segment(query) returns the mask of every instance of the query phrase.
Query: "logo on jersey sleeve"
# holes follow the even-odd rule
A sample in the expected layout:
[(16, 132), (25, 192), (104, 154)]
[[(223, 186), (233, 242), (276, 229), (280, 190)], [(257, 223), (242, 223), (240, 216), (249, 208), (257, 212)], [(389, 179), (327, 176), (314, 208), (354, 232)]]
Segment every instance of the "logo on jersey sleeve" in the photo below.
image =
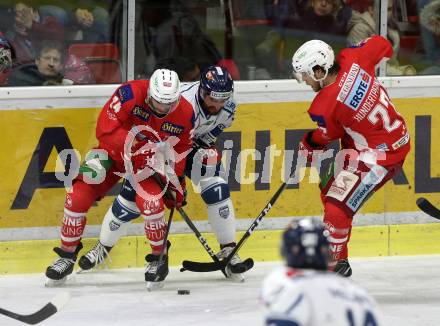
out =
[(372, 80), (371, 76), (362, 69), (360, 69), (359, 73), (354, 81), (352, 89), (344, 102), (348, 107), (356, 111), (359, 107), (365, 97), (371, 84)]
[(178, 135), (183, 133), (185, 127), (177, 125), (170, 122), (164, 122), (161, 127), (161, 131), (163, 131), (173, 135)]
[(128, 101), (134, 98), (134, 95), (132, 90), (131, 85), (127, 84), (120, 87), (117, 91), (121, 104), (123, 104)]
[(353, 64), (343, 85), (338, 95), (337, 100), (342, 102), (350, 108), (355, 111), (357, 110), (364, 99), (374, 79), (364, 70), (357, 64)]
[(133, 110), (132, 113), (139, 118), (144, 121), (148, 121), (150, 114), (145, 110), (141, 107), (136, 105)]

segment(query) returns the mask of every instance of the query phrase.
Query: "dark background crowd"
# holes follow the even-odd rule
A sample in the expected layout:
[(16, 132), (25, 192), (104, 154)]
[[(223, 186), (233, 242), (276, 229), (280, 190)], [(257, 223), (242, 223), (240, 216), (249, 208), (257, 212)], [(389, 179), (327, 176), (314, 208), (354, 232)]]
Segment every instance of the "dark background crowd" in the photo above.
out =
[[(200, 70), (212, 63), (227, 67), (235, 79), (264, 79), (291, 78), (290, 56), (302, 42), (312, 39), (322, 39), (337, 49), (355, 45), (379, 31), (380, 15), (380, 2), (372, 0), (223, 0), (221, 5), (220, 0), (137, 0), (135, 12), (135, 59), (134, 66), (135, 78), (148, 78), (156, 67), (167, 67), (176, 70), (183, 81), (196, 80)], [(127, 38), (124, 32), (126, 1), (116, 0), (61, 1), (57, 0), (3, 0), (0, 4), (0, 86), (26, 86), (119, 83), (125, 79)], [(422, 74), (440, 74), (440, 0), (390, 0), (387, 6), (387, 36), (393, 45), (395, 55), (386, 65), (386, 75), (399, 76)]]

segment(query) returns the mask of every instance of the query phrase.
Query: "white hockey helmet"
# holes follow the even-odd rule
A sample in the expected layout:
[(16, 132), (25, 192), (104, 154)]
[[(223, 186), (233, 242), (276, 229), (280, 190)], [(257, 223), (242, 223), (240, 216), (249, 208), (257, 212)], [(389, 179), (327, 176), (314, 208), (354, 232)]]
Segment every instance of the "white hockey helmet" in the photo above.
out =
[[(292, 62), (293, 72), (296, 79), (300, 82), (302, 82), (302, 73), (308, 74), (313, 80), (317, 81), (321, 81), (327, 77), (328, 71), (333, 65), (335, 57), (333, 50), (328, 44), (320, 40), (312, 40), (303, 44), (294, 54), (292, 58)], [(321, 79), (316, 79), (314, 74), (313, 67), (318, 66), (325, 70), (325, 76)]]
[[(153, 109), (157, 113), (162, 114), (168, 114), (172, 112), (178, 105), (180, 100), (181, 93), (180, 92), (180, 81), (176, 72), (171, 70), (165, 69), (158, 69), (153, 72), (150, 79), (147, 102)], [(153, 99), (160, 104), (162, 110), (156, 110), (154, 103), (150, 100)]]

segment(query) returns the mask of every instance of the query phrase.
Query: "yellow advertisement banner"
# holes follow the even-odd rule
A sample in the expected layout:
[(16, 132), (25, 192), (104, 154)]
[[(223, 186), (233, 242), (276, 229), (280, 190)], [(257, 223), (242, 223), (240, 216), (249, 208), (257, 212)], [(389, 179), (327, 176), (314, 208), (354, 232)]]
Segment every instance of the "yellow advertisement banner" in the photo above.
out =
[[(0, 144), (3, 154), (0, 163), (0, 228), (59, 226), (62, 216), (65, 193), (64, 185), (55, 177), (56, 160), (59, 152), (67, 148), (75, 148), (83, 158), (87, 151), (96, 144), (94, 130), (99, 108), (79, 109), (66, 109), (12, 110), (0, 110)], [(304, 131), (314, 127), (307, 114), (308, 103), (240, 104), (233, 126), (225, 131), (219, 142), (224, 154), (223, 160), (229, 160), (228, 169), (232, 197), (238, 218), (255, 218), (282, 182), (284, 177), (285, 155), (295, 149)], [(440, 99), (400, 99), (393, 102), (406, 119), (412, 143), (412, 149), (404, 165), (403, 172), (372, 197), (362, 209), (361, 213), (405, 212), (417, 210), (415, 203), (420, 194), (437, 202), (440, 197), (440, 127)], [(317, 215), (322, 214), (316, 171), (308, 168), (302, 181), (297, 185), (290, 185), (267, 216), (274, 217)], [(200, 196), (189, 187), (187, 214), (196, 220), (206, 220), (205, 206)], [(100, 224), (104, 214), (113, 200), (113, 196), (107, 196), (89, 211), (88, 224)]]

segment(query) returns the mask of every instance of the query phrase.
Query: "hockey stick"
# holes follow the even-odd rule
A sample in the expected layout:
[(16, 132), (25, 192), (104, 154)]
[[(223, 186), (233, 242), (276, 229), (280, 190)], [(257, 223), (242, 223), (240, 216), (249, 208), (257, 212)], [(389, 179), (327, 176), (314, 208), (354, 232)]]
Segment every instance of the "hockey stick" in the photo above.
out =
[(437, 208), (430, 202), (425, 198), (421, 197), (422, 198), (418, 198), (416, 202), (417, 206), (425, 213), (436, 219), (440, 219), (440, 210)]
[[(163, 242), (163, 244), (159, 257), (159, 264), (160, 264), (163, 258), (165, 252), (165, 248), (169, 249), (168, 248), (168, 244), (167, 242), (173, 217), (174, 212), (174, 208), (171, 208), (168, 220), (166, 231)], [(156, 277), (157, 279), (157, 274)]]
[[(288, 184), (291, 177), (282, 184), (263, 209), (242, 237), (235, 247), (227, 257), (219, 263), (215, 262), (208, 262), (210, 263), (203, 262), (183, 261), (182, 266), (187, 270), (197, 272), (209, 272), (224, 269), (229, 262), (236, 253), (243, 245), (253, 232), (258, 226), (264, 216), (266, 216)], [(253, 266), (253, 259), (251, 264), (249, 261), (248, 263), (251, 269)]]
[[(207, 241), (202, 235), (194, 224), (186, 213), (182, 208), (179, 208), (178, 211), (186, 223), (189, 227), (194, 233), (199, 242), (201, 243), (205, 250), (210, 256), (215, 263), (220, 264), (220, 261), (208, 244)], [(227, 277), (227, 275), (225, 269), (221, 269), (222, 273)], [(182, 272), (186, 270), (186, 269), (187, 268), (183, 267), (179, 270)]]
[(11, 318), (22, 322), (27, 324), (34, 325), (39, 323), (45, 320), (57, 312), (66, 304), (70, 297), (69, 292), (62, 292), (57, 295), (49, 302), (42, 308), (36, 312), (32, 314), (26, 315), (15, 313), (5, 309), (0, 308), (0, 314), (4, 315)]
[[(183, 209), (184, 208), (177, 208), (178, 211), (186, 223), (189, 227), (194, 233), (199, 242), (200, 242), (205, 250), (210, 256), (212, 258), (214, 262), (218, 263), (220, 262), (214, 252), (210, 247), (207, 242), (207, 241), (202, 235), (197, 228)], [(165, 186), (163, 182), (157, 174), (155, 174), (154, 177), (158, 183), (163, 189)], [(175, 200), (175, 198), (174, 194), (170, 193), (167, 188), (167, 190), (164, 195)], [(226, 270), (222, 269), (222, 273), (223, 273), (225, 277), (227, 276), (225, 271)], [(180, 270), (182, 272), (186, 270), (183, 266)]]

